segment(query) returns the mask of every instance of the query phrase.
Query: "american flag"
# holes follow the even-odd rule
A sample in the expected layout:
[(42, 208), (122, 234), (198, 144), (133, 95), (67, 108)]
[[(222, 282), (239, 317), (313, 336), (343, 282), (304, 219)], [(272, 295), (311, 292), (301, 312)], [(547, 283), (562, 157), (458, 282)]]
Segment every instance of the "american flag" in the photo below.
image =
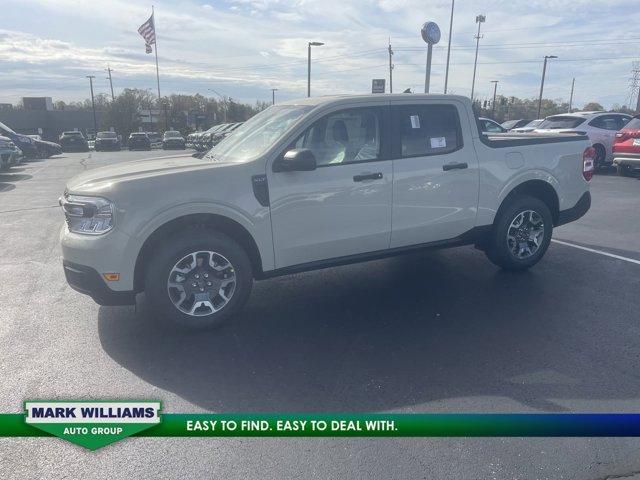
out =
[(154, 22), (154, 18), (153, 13), (148, 20), (139, 27), (138, 31), (140, 35), (144, 38), (146, 45), (146, 53), (152, 53), (151, 45), (156, 44), (156, 39)]

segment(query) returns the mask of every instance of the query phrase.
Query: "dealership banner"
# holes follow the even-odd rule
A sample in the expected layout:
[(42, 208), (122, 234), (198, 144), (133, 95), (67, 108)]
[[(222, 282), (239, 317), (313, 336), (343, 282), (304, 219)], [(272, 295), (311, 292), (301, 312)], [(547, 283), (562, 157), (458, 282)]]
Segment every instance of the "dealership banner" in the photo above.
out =
[(23, 414), (0, 414), (0, 437), (20, 437), (55, 436), (93, 450), (128, 437), (593, 437), (640, 436), (640, 414), (549, 414), (541, 413), (523, 414), (389, 414), (381, 413), (297, 414), (253, 413), (249, 414), (161, 413), (161, 403), (156, 401), (27, 401)]

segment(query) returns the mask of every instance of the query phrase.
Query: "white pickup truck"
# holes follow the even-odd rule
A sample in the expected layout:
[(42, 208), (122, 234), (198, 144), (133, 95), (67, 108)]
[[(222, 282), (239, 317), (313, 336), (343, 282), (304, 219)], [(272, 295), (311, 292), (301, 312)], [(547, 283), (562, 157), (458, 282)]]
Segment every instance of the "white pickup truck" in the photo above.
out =
[(540, 261), (549, 245), (553, 227), (578, 219), (590, 208), (589, 180), (593, 174), (594, 151), (585, 135), (502, 134), (490, 136), (480, 133), (469, 99), (459, 96), (399, 94), (309, 98), (274, 105), (254, 117), (201, 158), (179, 157), (120, 163), (86, 172), (70, 180), (60, 201), (67, 220), (61, 233), (64, 272), (70, 285), (102, 305), (134, 304), (136, 293), (146, 291), (146, 299), (160, 316), (186, 326), (213, 326), (238, 311), (247, 300), (254, 280), (273, 276), (384, 257), (423, 249), (475, 244), (494, 264), (507, 269), (525, 269)]

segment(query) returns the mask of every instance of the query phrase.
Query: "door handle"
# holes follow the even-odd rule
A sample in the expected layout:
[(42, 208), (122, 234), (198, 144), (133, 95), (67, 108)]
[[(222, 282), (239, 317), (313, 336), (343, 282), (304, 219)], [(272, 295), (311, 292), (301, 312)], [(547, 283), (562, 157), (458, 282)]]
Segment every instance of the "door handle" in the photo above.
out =
[(459, 162), (455, 162), (451, 163), (445, 164), (442, 166), (443, 171), (447, 171), (457, 169), (464, 169), (468, 168), (468, 164), (466, 162), (462, 162), (458, 163)]
[(384, 175), (380, 172), (376, 173), (366, 174), (362, 174), (353, 176), (353, 181), (356, 182), (361, 182), (367, 180), (371, 180), (382, 179)]

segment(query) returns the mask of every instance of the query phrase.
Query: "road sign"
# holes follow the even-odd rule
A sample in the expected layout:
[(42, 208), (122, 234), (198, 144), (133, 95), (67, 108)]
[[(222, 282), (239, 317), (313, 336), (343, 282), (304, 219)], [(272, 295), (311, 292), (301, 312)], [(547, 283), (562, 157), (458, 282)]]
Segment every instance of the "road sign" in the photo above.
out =
[(385, 93), (385, 79), (373, 79), (372, 82), (372, 93)]

